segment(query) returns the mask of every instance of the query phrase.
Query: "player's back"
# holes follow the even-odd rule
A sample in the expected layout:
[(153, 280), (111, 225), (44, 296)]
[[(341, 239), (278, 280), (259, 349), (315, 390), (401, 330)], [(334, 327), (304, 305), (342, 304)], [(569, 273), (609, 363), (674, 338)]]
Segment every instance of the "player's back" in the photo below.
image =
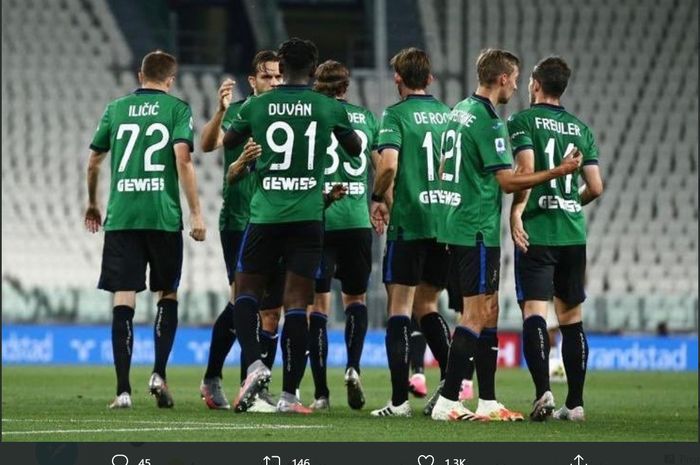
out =
[(394, 183), (393, 203), (387, 239), (394, 240), (400, 237), (405, 240), (435, 238), (437, 232), (436, 228), (435, 207), (438, 203), (437, 190), (441, 138), (448, 124), (449, 107), (430, 95), (418, 95), (412, 94), (402, 101), (386, 109), (383, 116), (379, 137), (378, 148), (396, 148), (399, 152), (397, 172)]
[(110, 196), (104, 226), (105, 230), (136, 229), (154, 229), (170, 231), (182, 230), (182, 225), (178, 178), (174, 148), (174, 143), (185, 142), (192, 148), (193, 133), (191, 111), (187, 103), (162, 91), (153, 89), (138, 89), (132, 93), (111, 102), (105, 111), (92, 143), (91, 147), (102, 152), (111, 151), (111, 176)]
[(331, 133), (334, 129), (343, 133), (351, 131), (346, 113), (341, 103), (305, 86), (283, 85), (250, 100), (240, 109), (239, 120), (232, 125), (235, 130), (241, 122), (250, 129), (253, 139), (262, 146), (262, 154), (255, 164), (256, 188), (251, 203), (251, 223), (279, 223), (303, 221), (321, 221), (323, 216), (323, 198), (322, 193), (326, 151), (331, 141)]
[[(508, 123), (512, 146), (515, 152), (526, 149), (532, 149), (534, 153), (534, 171), (549, 170), (560, 164), (564, 156), (576, 147), (580, 149), (583, 155), (583, 164), (597, 164), (598, 150), (590, 129), (580, 120), (560, 106), (547, 104), (535, 104), (530, 108), (510, 116)], [(555, 179), (532, 188), (527, 204), (522, 216), (525, 228), (530, 236), (530, 243), (537, 245), (568, 245), (585, 243), (585, 221), (580, 203), (579, 189), (579, 172)]]
[(369, 213), (367, 201), (367, 187), (369, 167), (371, 160), (371, 151), (376, 147), (377, 135), (377, 122), (372, 112), (363, 107), (340, 100), (346, 109), (351, 125), (362, 142), (362, 151), (359, 157), (350, 155), (339, 144), (336, 137), (332, 136), (331, 144), (328, 148), (326, 155), (325, 184), (324, 191), (329, 192), (334, 184), (344, 184), (347, 188), (347, 195), (342, 199), (333, 203), (325, 212), (325, 230), (332, 230), (370, 227)]
[(455, 105), (452, 111), (442, 147), (443, 166), (442, 181), (442, 220), (440, 224), (439, 240), (453, 245), (474, 246), (479, 236), (483, 239), (484, 245), (491, 247), (500, 246), (501, 188), (493, 172), (512, 166), (512, 160), (505, 123), (499, 117), (489, 100), (477, 95), (473, 95)]

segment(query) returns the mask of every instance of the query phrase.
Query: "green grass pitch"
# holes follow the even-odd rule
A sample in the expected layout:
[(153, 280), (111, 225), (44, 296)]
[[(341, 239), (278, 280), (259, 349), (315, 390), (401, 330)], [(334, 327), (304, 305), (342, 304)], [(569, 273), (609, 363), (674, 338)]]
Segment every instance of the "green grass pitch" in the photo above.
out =
[[(131, 442), (160, 441), (433, 441), (565, 441), (698, 441), (698, 373), (589, 373), (586, 388), (586, 411), (588, 420), (581, 424), (550, 421), (543, 423), (438, 423), (422, 415), (423, 399), (411, 399), (415, 415), (411, 418), (371, 418), (368, 410), (385, 405), (390, 395), (389, 375), (386, 369), (367, 369), (362, 372), (367, 402), (364, 411), (352, 411), (347, 407), (341, 369), (329, 370), (332, 411), (307, 416), (272, 414), (236, 414), (231, 411), (209, 411), (199, 397), (198, 388), (202, 367), (173, 367), (168, 370), (169, 381), (175, 400), (175, 409), (159, 410), (147, 393), (148, 367), (135, 367), (132, 371), (134, 409), (126, 411), (109, 411), (106, 406), (113, 396), (114, 376), (112, 367), (28, 367), (4, 366), (2, 372), (2, 441), (108, 441)], [(510, 408), (528, 414), (533, 392), (529, 375), (526, 370), (499, 370), (497, 377), (498, 398)], [(238, 368), (226, 368), (225, 386), (230, 400), (235, 397)], [(302, 398), (307, 405), (313, 393), (311, 376), (308, 369), (302, 385)], [(565, 398), (565, 385), (555, 384), (553, 390), (558, 406)], [(281, 386), (281, 372), (273, 372), (272, 393), (278, 393)], [(436, 386), (438, 372), (431, 370), (428, 374), (429, 388)], [(475, 401), (468, 401), (468, 406), (475, 409)]]

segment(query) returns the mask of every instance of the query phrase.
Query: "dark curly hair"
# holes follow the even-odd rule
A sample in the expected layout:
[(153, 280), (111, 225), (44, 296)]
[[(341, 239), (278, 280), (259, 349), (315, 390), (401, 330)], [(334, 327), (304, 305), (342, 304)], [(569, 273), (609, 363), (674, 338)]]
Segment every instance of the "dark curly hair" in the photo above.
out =
[(294, 37), (282, 43), (277, 52), (280, 62), (280, 72), (288, 78), (312, 78), (318, 63), (318, 50), (315, 44), (311, 41)]

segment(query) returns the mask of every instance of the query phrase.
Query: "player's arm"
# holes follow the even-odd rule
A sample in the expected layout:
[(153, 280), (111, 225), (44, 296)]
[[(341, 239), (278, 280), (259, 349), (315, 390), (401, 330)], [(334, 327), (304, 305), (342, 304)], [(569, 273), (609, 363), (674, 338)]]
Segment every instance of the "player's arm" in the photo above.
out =
[(371, 218), (377, 234), (382, 234), (384, 230), (384, 226), (389, 224), (389, 213), (390, 209), (387, 201), (386, 194), (394, 182), (398, 167), (398, 159), (399, 151), (395, 148), (390, 147), (382, 149), (380, 160), (377, 167), (372, 193)]
[(182, 186), (188, 204), (190, 215), (190, 224), (191, 228), (190, 235), (195, 241), (204, 241), (206, 233), (206, 227), (201, 212), (194, 165), (192, 160), (190, 148), (188, 144), (184, 142), (177, 142), (173, 147), (175, 152), (176, 166), (181, 186)]
[(223, 144), (226, 149), (232, 149), (245, 142), (252, 133), (250, 122), (248, 116), (251, 100), (250, 98), (240, 109), (235, 118), (231, 121), (231, 125), (226, 132), (223, 139)]
[(88, 230), (93, 233), (97, 232), (102, 224), (101, 212), (98, 203), (97, 196), (97, 192), (100, 169), (101, 164), (105, 159), (107, 152), (103, 152), (92, 150), (89, 157), (87, 172), (88, 206), (85, 215), (85, 225)]
[(202, 130), (200, 138), (200, 146), (203, 152), (209, 152), (221, 147), (223, 143), (224, 133), (221, 128), (224, 116), (228, 108), (231, 101), (233, 89), (235, 82), (230, 79), (226, 79), (221, 85), (218, 91), (219, 97), (219, 104), (217, 110), (211, 118), (205, 125)]
[(362, 143), (360, 137), (356, 134), (354, 130), (346, 131), (348, 130), (338, 131), (337, 128), (334, 132), (338, 141), (339, 145), (351, 156), (355, 157), (361, 155), (362, 151)]
[(519, 173), (510, 168), (498, 169), (495, 174), (497, 180), (503, 191), (507, 193), (511, 193), (530, 188), (556, 178), (571, 174), (579, 168), (582, 158), (581, 152), (576, 147), (564, 157), (560, 165), (551, 169), (530, 173)]
[(585, 186), (580, 194), (581, 205), (586, 205), (597, 198), (602, 195), (604, 188), (600, 170), (598, 164), (584, 164), (582, 171), (582, 176), (585, 182)]
[(252, 138), (249, 138), (248, 141), (244, 147), (243, 151), (237, 160), (229, 165), (226, 178), (228, 184), (232, 184), (244, 178), (249, 172), (249, 168), (252, 162), (259, 158), (262, 152), (262, 147), (258, 144), (254, 142)]
[[(529, 244), (528, 239), (529, 237), (523, 226), (522, 215), (528, 200), (531, 190), (527, 189), (514, 192), (510, 215), (511, 235), (515, 245), (524, 252), (527, 252), (527, 248)], [(531, 149), (525, 149), (517, 152), (515, 158), (515, 174), (530, 174), (534, 172), (534, 151)]]

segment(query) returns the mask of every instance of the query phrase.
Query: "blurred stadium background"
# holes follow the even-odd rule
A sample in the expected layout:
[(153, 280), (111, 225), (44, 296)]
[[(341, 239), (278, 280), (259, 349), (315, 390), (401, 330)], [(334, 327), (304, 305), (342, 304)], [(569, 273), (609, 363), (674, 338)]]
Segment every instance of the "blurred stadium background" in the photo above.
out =
[[(402, 47), (417, 46), (430, 52), (436, 78), (431, 92), (452, 106), (476, 89), (475, 58), (482, 48), (495, 45), (517, 53), (524, 63), (519, 92), (506, 109), (508, 115), (528, 106), (527, 79), (532, 66), (542, 57), (555, 52), (568, 60), (575, 72), (562, 103), (591, 126), (598, 140), (606, 189), (603, 197), (585, 209), (589, 227), (586, 321), (590, 333), (634, 335), (621, 346), (602, 336), (599, 347), (625, 351), (609, 367), (640, 369), (697, 369), (698, 287), (698, 5), (696, 0), (583, 0), (575, 2), (555, 0), (265, 0), (3, 0), (2, 5), (2, 287), (3, 363), (110, 363), (111, 350), (84, 352), (88, 340), (110, 342), (108, 329), (73, 328), (60, 333), (61, 325), (103, 324), (110, 321), (111, 295), (96, 289), (101, 257), (102, 235), (91, 235), (82, 227), (86, 199), (85, 174), (89, 140), (107, 102), (137, 87), (136, 72), (142, 56), (156, 47), (174, 53), (182, 63), (173, 93), (191, 103), (198, 131), (216, 107), (218, 83), (226, 76), (236, 76), (238, 99), (249, 92), (245, 76), (255, 50), (274, 47), (291, 35), (315, 40), (322, 58), (345, 61), (353, 70), (348, 100), (368, 107), (377, 114), (398, 99), (387, 60)], [(221, 153), (203, 154), (196, 148), (200, 192), (209, 231), (206, 243), (185, 242), (185, 259), (180, 296), (180, 325), (201, 327), (191, 341), (206, 345), (208, 327), (224, 306), (228, 293), (217, 228), (222, 172)], [(514, 292), (512, 248), (507, 224), (504, 220), (500, 329), (518, 331), (522, 323)], [(372, 327), (380, 329), (385, 321), (385, 295), (381, 280), (382, 241), (377, 240), (369, 300)], [(156, 300), (143, 292), (137, 300), (137, 322), (152, 323)], [(187, 345), (173, 353), (174, 361), (198, 363), (199, 356), (179, 358), (194, 346)], [(106, 206), (109, 174), (102, 170), (101, 199)], [(341, 327), (342, 312), (334, 311), (333, 326)], [(382, 358), (383, 340), (377, 332), (377, 357)], [(661, 351), (679, 363), (661, 363)], [(150, 329), (143, 327), (143, 342), (150, 340)], [(187, 327), (178, 336), (187, 340)]]

